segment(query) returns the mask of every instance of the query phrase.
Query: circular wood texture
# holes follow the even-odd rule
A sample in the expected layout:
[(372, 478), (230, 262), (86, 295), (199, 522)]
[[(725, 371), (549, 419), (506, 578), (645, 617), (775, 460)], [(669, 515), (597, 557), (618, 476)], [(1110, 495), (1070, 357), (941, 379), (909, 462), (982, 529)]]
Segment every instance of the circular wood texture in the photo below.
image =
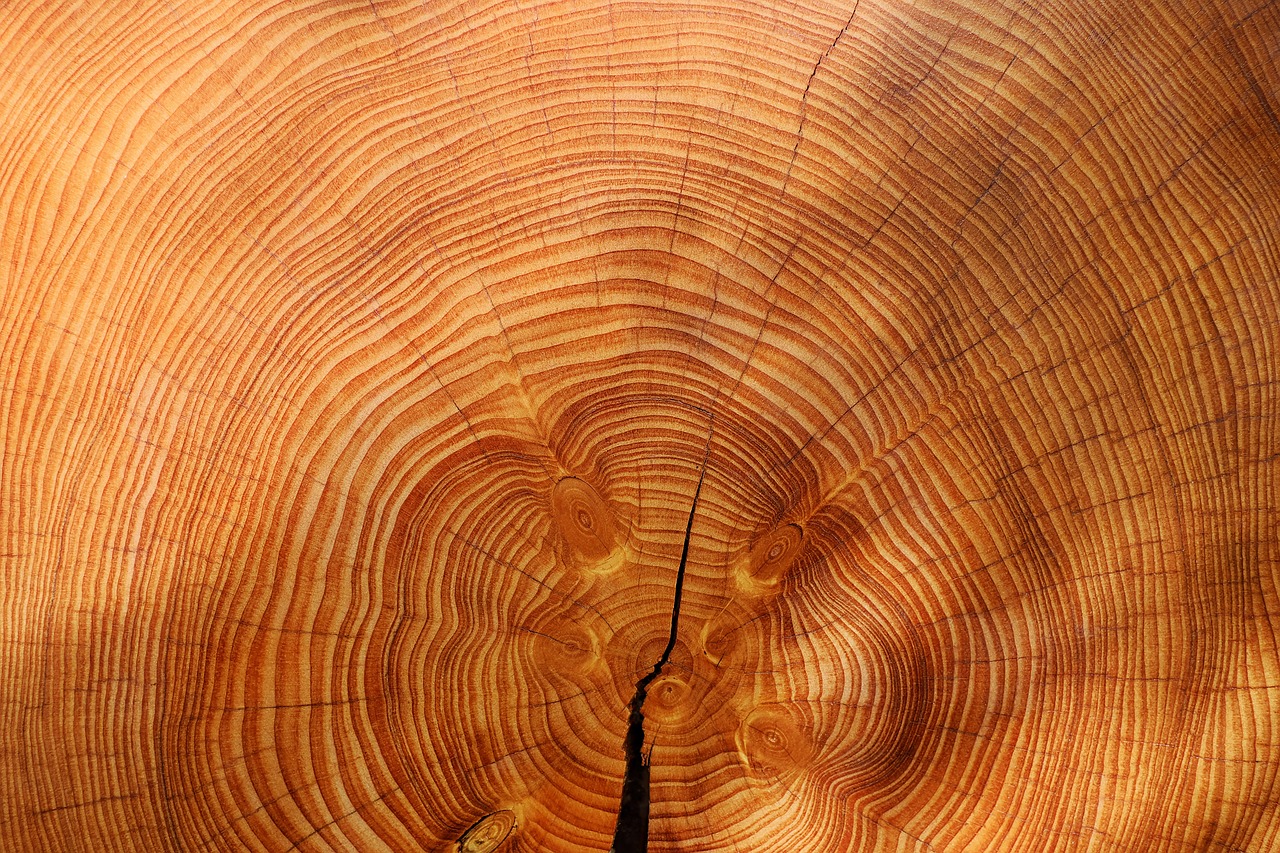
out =
[(622, 2), (588, 0), (79, 2), (7, 2), (0, 10), (0, 841), (4, 851), (607, 851), (618, 819), (630, 700), (667, 645), (685, 526), (700, 477), (676, 640), (643, 705), (651, 794), (651, 851), (1268, 851), (1280, 849), (1280, 495), (1280, 6), (1273, 2), (931, 0)]

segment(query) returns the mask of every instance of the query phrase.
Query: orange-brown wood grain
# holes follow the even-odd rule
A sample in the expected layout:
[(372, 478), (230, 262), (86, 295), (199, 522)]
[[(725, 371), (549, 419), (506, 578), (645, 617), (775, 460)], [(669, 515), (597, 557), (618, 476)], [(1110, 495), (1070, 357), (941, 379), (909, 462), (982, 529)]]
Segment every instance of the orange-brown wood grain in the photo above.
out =
[(630, 697), (666, 647), (689, 503), (704, 469), (674, 646), (644, 705), (653, 851), (1266, 851), (1280, 849), (1280, 436), (1280, 6), (1269, 2), (637, 2), (55, 2), (0, 7), (0, 850), (11, 851), (607, 851), (618, 815)]

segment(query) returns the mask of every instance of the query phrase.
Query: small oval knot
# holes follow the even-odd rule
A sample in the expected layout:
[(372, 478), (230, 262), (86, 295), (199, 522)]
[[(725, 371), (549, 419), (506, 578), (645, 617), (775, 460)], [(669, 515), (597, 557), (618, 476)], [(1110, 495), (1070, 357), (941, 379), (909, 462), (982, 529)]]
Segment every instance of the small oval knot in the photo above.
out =
[(812, 759), (814, 748), (813, 740), (806, 727), (796, 713), (781, 705), (760, 706), (750, 712), (739, 727), (737, 741), (740, 757), (751, 775), (767, 779), (786, 779), (799, 773)]
[(516, 816), (511, 810), (499, 810), (483, 817), (471, 826), (461, 837), (458, 842), (459, 853), (491, 853), (506, 839), (516, 826)]
[(738, 573), (739, 587), (758, 594), (774, 591), (799, 554), (803, 544), (803, 529), (796, 524), (788, 524), (760, 538), (749, 551), (744, 561), (739, 564)]
[(572, 556), (580, 563), (598, 565), (607, 563), (617, 548), (616, 524), (612, 512), (596, 490), (582, 479), (567, 477), (558, 482), (552, 490), (551, 499), (553, 515)]

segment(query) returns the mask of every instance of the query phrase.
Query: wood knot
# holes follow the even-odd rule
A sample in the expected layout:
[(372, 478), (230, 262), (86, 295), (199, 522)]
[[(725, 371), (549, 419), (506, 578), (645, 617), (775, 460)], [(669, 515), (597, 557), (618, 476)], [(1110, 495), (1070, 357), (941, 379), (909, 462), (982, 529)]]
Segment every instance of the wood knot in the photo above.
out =
[(646, 714), (661, 722), (669, 722), (688, 715), (692, 709), (689, 701), (691, 690), (690, 686), (680, 675), (662, 675), (648, 687), (648, 696), (645, 706)]
[(489, 853), (497, 848), (516, 827), (516, 814), (509, 810), (499, 810), (485, 816), (472, 825), (461, 837), (458, 842), (458, 853)]
[(814, 745), (808, 726), (797, 710), (785, 705), (776, 704), (757, 707), (741, 722), (736, 738), (740, 758), (752, 776), (770, 781), (786, 782), (805, 768), (813, 757)]
[(553, 671), (566, 675), (588, 672), (603, 661), (603, 641), (590, 624), (583, 620), (564, 615), (556, 615), (524, 628), (533, 638), (535, 658), (541, 670), (547, 672)]
[(703, 625), (701, 637), (701, 650), (704, 657), (714, 666), (718, 667), (722, 665), (738, 645), (739, 631), (742, 622), (724, 613)]
[(551, 496), (553, 515), (573, 561), (597, 571), (611, 570), (620, 564), (620, 552), (617, 546), (617, 528), (612, 511), (594, 488), (583, 480), (573, 477), (566, 477), (554, 485)]
[(782, 578), (793, 564), (803, 545), (803, 530), (799, 525), (788, 524), (760, 538), (740, 562), (736, 573), (739, 586), (748, 593), (759, 595), (776, 590)]

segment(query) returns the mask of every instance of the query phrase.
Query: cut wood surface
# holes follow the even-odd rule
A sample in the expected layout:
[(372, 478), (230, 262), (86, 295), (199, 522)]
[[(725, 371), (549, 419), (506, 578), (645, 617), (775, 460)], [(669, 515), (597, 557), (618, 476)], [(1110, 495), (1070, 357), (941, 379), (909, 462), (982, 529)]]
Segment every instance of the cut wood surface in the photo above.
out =
[(1280, 6), (1273, 2), (906, 0), (333, 2), (53, 2), (0, 5), (0, 851), (608, 851), (618, 820), (631, 699), (668, 644), (686, 524), (700, 478), (675, 641), (643, 704), (652, 851), (1276, 851), (1280, 846)]

